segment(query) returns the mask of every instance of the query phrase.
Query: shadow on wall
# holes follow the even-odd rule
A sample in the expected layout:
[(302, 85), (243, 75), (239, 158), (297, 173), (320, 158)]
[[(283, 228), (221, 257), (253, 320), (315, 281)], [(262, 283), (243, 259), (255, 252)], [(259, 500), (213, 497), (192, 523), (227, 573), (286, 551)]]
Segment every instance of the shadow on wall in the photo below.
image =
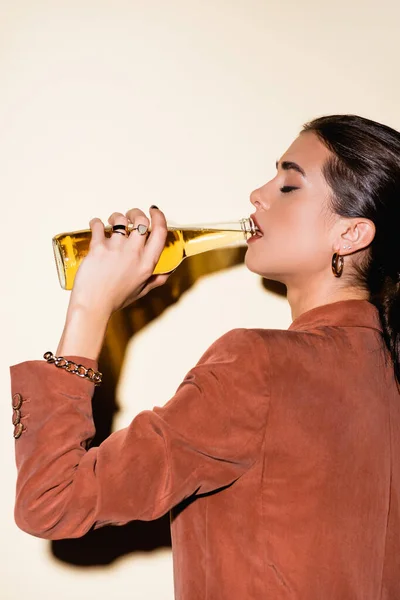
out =
[[(119, 408), (116, 402), (115, 394), (129, 341), (137, 332), (162, 314), (164, 310), (173, 304), (202, 277), (242, 263), (247, 248), (232, 248), (212, 251), (192, 257), (184, 262), (170, 277), (165, 285), (153, 290), (149, 294), (132, 305), (114, 314), (110, 320), (98, 366), (103, 375), (103, 384), (95, 390), (93, 401), (93, 412), (96, 429), (96, 435), (90, 446), (97, 446), (112, 433), (113, 419)], [(84, 566), (105, 565), (128, 553), (152, 551), (161, 548), (171, 546), (169, 514), (152, 522), (133, 521), (123, 526), (106, 526), (96, 530), (92, 530), (79, 539), (51, 541), (52, 552), (55, 558), (73, 565)], [(263, 287), (274, 294), (285, 295), (287, 290), (282, 284), (263, 279)]]

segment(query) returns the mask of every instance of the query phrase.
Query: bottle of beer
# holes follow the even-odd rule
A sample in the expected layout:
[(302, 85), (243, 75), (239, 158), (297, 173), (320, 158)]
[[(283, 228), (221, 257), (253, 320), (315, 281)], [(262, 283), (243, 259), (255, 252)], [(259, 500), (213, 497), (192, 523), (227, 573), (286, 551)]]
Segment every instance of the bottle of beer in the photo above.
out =
[[(257, 234), (257, 229), (251, 218), (245, 218), (236, 222), (205, 224), (182, 226), (176, 226), (168, 225), (168, 232), (164, 249), (154, 270), (154, 274), (168, 273), (176, 269), (185, 258), (211, 250), (240, 245), (244, 245), (250, 237)], [(66, 233), (55, 235), (52, 240), (54, 253), (59, 280), (61, 287), (66, 290), (72, 289), (76, 273), (81, 262), (88, 252), (91, 238), (91, 229), (87, 229)], [(112, 226), (105, 226), (105, 233), (108, 238), (112, 233)], [(128, 233), (134, 226), (128, 225)]]

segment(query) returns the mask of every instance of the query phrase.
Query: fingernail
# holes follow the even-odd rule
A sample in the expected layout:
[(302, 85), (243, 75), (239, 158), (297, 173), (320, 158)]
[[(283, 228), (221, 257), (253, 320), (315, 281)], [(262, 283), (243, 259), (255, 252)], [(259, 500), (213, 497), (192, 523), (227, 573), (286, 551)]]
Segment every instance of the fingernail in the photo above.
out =
[(151, 204), (150, 209), (158, 209), (158, 206), (154, 205), (152, 205)]

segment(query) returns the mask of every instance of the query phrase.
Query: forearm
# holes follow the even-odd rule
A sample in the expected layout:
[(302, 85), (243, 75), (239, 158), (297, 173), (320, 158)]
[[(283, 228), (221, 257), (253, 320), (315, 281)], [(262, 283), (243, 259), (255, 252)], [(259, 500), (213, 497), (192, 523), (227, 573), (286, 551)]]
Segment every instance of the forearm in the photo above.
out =
[(56, 353), (57, 356), (63, 356), (72, 355), (86, 357), (97, 361), (102, 347), (109, 317), (106, 313), (100, 314), (83, 307), (77, 306), (70, 306), (68, 310), (64, 328)]

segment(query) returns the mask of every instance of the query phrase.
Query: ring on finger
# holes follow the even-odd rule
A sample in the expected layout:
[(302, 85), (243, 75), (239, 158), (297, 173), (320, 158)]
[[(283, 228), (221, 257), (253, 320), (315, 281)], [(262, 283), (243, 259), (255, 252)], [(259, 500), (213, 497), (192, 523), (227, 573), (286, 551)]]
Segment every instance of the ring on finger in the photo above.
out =
[(148, 231), (148, 226), (147, 226), (143, 224), (138, 224), (137, 226), (132, 228), (132, 231), (137, 230), (140, 235), (145, 235)]
[[(112, 233), (120, 233), (125, 236), (126, 235), (128, 234), (128, 225), (118, 224), (112, 227)], [(121, 232), (124, 231), (124, 233)], [(121, 230), (123, 231), (120, 231)]]
[(125, 237), (127, 237), (126, 234), (126, 233), (116, 230), (118, 231), (112, 231), (112, 234), (120, 234)]

